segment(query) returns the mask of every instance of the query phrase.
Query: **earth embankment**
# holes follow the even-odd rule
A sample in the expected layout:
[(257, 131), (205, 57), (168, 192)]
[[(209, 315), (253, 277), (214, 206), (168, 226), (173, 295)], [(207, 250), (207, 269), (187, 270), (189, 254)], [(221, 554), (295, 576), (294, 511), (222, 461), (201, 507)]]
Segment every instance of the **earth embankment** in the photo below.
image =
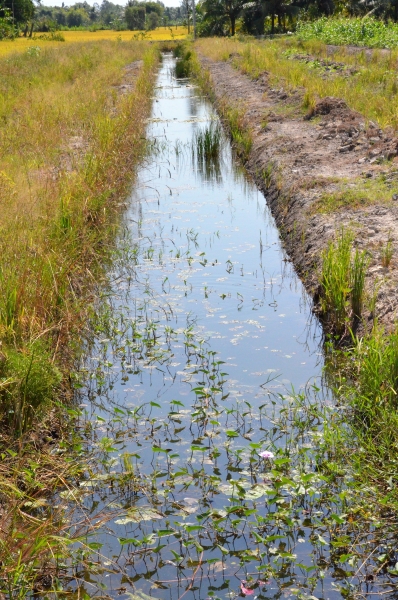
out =
[[(367, 250), (370, 261), (366, 277), (367, 296), (377, 299), (371, 310), (371, 302), (364, 310), (362, 327), (372, 322), (375, 314), (388, 331), (394, 325), (398, 309), (398, 298), (396, 291), (398, 280), (398, 264), (394, 257), (398, 242), (398, 197), (393, 191), (398, 177), (397, 140), (392, 130), (381, 130), (376, 123), (367, 120), (361, 114), (350, 109), (343, 100), (331, 97), (321, 99), (305, 108), (305, 90), (281, 87), (273, 87), (266, 72), (255, 80), (242, 73), (232, 65), (233, 57), (226, 61), (214, 61), (200, 54), (200, 63), (210, 74), (216, 104), (240, 107), (253, 141), (246, 166), (265, 195), (280, 229), (287, 252), (316, 302), (319, 295), (319, 267), (322, 252), (333, 237), (344, 228), (353, 232), (356, 247)], [(389, 242), (393, 258), (387, 266), (383, 266), (383, 251)]]

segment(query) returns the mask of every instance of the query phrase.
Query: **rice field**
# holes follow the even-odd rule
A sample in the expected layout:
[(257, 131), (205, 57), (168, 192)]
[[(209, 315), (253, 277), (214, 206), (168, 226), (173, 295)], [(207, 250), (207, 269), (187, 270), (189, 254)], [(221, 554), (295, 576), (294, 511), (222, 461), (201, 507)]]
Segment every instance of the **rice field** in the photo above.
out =
[(67, 43), (80, 43), (84, 42), (105, 40), (122, 41), (130, 41), (136, 39), (140, 39), (145, 33), (145, 40), (154, 41), (180, 40), (186, 38), (188, 34), (187, 27), (181, 26), (174, 26), (172, 27), (160, 27), (155, 30), (147, 32), (129, 31), (102, 30), (92, 31), (62, 31), (65, 42), (51, 41), (40, 39), (41, 34), (37, 34), (32, 38), (27, 38), (21, 37), (14, 40), (6, 40), (0, 42), (0, 57), (15, 52), (23, 52), (28, 50), (29, 48), (38, 46), (47, 48), (64, 46)]

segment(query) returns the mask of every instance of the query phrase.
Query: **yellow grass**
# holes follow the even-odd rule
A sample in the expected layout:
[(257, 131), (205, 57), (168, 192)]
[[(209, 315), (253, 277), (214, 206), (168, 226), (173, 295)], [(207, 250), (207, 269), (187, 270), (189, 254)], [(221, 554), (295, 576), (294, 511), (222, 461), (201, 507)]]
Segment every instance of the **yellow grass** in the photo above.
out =
[[(145, 42), (123, 42), (104, 40), (82, 43), (66, 43), (29, 53), (13, 53), (0, 61), (0, 256), (0, 455), (0, 485), (2, 506), (5, 510), (0, 531), (0, 586), (6, 581), (9, 598), (24, 598), (29, 596), (34, 584), (38, 564), (45, 564), (65, 552), (61, 540), (53, 535), (60, 533), (61, 520), (27, 518), (28, 505), (71, 479), (77, 457), (69, 461), (36, 444), (30, 435), (39, 431), (44, 443), (49, 420), (64, 422), (65, 413), (56, 406), (65, 398), (60, 389), (60, 369), (66, 374), (79, 346), (79, 337), (85, 324), (94, 287), (103, 274), (104, 261), (110, 256), (119, 222), (119, 203), (128, 193), (135, 166), (145, 151), (144, 133), (149, 112), (159, 54), (156, 45)], [(123, 93), (122, 83), (131, 84), (130, 93)], [(73, 441), (68, 432), (66, 447)], [(6, 453), (13, 446), (16, 454)]]
[(93, 31), (61, 31), (66, 42), (55, 42), (38, 39), (41, 34), (37, 34), (32, 38), (28, 38), (20, 37), (13, 41), (0, 41), (0, 57), (13, 52), (25, 52), (29, 47), (38, 46), (42, 48), (61, 47), (69, 43), (108, 40), (116, 40), (129, 41), (137, 38), (137, 34), (146, 33), (145, 40), (154, 41), (165, 41), (174, 39), (178, 40), (185, 39), (188, 34), (187, 28), (182, 26), (172, 27), (160, 27), (153, 31), (148, 32), (126, 31), (103, 30)]
[[(154, 67), (158, 54), (157, 47), (146, 42), (117, 42), (104, 40), (99, 42), (66, 44), (56, 49), (47, 47), (36, 53), (11, 54), (7, 60), (0, 60), (0, 201), (2, 209), (0, 229), (0, 347), (3, 352), (9, 343), (15, 348), (28, 348), (33, 339), (40, 339), (51, 347), (55, 330), (58, 350), (66, 342), (77, 315), (73, 306), (86, 287), (85, 269), (89, 266), (91, 274), (99, 256), (95, 247), (112, 218), (112, 199), (123, 193), (141, 149), (146, 117), (150, 107)], [(123, 82), (133, 84), (141, 70), (134, 94), (121, 94), (119, 86)], [(0, 390), (0, 406), (5, 405)]]

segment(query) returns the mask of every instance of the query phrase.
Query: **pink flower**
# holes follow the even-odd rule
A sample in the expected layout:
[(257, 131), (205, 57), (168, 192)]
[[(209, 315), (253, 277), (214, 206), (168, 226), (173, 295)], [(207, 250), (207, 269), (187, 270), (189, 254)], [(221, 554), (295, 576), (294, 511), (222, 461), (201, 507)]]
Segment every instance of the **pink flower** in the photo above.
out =
[(274, 458), (274, 454), (270, 451), (264, 451), (259, 453), (259, 456), (265, 459), (272, 459)]
[(244, 595), (252, 595), (254, 594), (254, 590), (246, 588), (244, 585), (244, 584), (242, 581), (240, 588), (241, 586), (241, 590)]

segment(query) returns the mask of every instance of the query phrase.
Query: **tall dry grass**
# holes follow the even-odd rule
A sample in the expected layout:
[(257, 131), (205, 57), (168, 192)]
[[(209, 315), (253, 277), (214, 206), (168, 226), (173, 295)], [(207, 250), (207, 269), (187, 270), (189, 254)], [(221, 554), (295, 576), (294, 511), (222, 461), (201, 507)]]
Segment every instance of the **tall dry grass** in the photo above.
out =
[[(264, 71), (269, 72), (274, 83), (280, 82), (293, 88), (302, 87), (307, 91), (307, 101), (328, 96), (334, 96), (344, 99), (350, 107), (360, 112), (369, 119), (376, 120), (382, 127), (391, 126), (398, 129), (398, 113), (397, 109), (398, 91), (396, 76), (396, 69), (398, 62), (398, 52), (384, 53), (376, 51), (369, 57), (365, 52), (353, 53), (344, 48), (331, 56), (325, 44), (318, 41), (300, 42), (296, 38), (259, 42), (243, 42), (226, 39), (203, 39), (196, 43), (199, 51), (214, 60), (228, 60), (232, 54), (234, 65), (254, 78)], [(292, 59), (290, 55), (306, 52), (320, 58), (325, 58), (343, 62), (350, 66), (356, 66), (357, 74), (349, 75), (345, 72), (323, 77), (313, 64)]]
[[(68, 485), (81, 471), (70, 430), (64, 424), (76, 414), (63, 404), (72, 359), (76, 354), (91, 297), (112, 247), (119, 220), (120, 204), (131, 184), (135, 166), (145, 151), (144, 130), (149, 111), (159, 49), (146, 43), (101, 41), (12, 55), (0, 61), (0, 254), (0, 456), (0, 503), (2, 507), (0, 526), (0, 592), (11, 598), (23, 598), (34, 586), (44, 560), (61, 554), (68, 544), (56, 535), (65, 525), (55, 516), (37, 515), (38, 508), (46, 505), (45, 498), (58, 487)], [(55, 441), (64, 443), (65, 458), (53, 452)], [(123, 82), (128, 84), (127, 93), (119, 86)]]

